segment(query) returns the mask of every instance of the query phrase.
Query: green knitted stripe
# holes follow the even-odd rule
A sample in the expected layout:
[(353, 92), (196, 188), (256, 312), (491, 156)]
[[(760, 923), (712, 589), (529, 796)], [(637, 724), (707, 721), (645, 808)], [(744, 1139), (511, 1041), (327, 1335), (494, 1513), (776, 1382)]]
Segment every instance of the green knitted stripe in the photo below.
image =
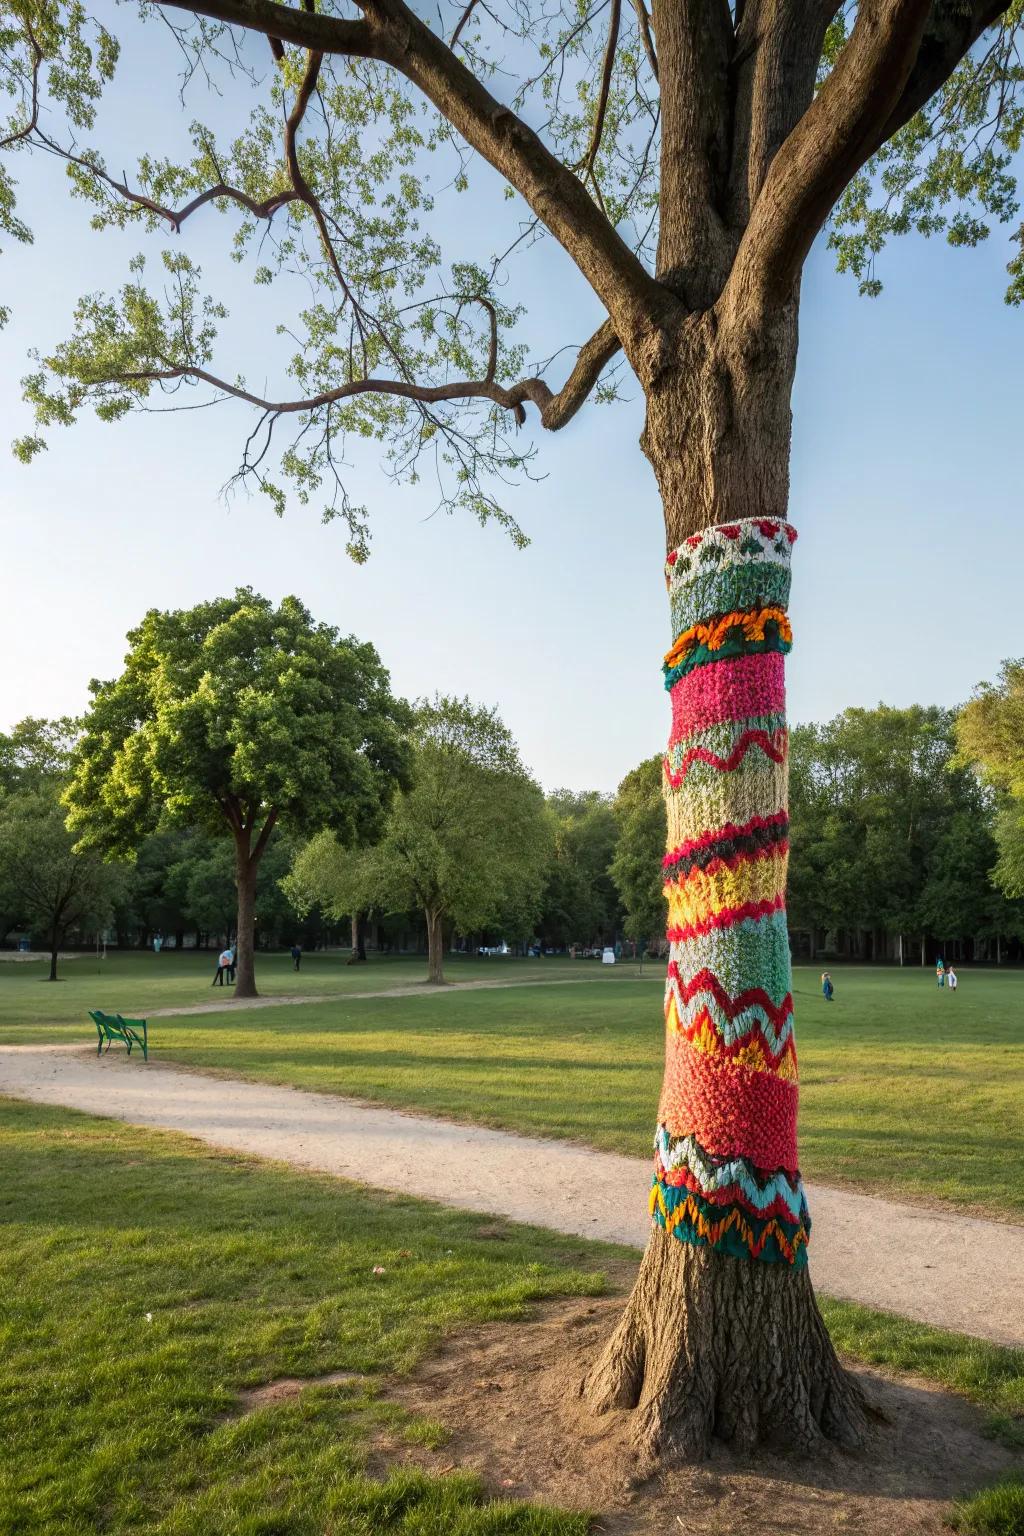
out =
[(786, 607), (790, 596), (791, 571), (787, 563), (759, 563), (733, 564), (717, 570), (702, 571), (688, 581), (674, 582), (670, 592), (670, 603), (673, 639), (696, 624), (727, 613), (771, 606)]

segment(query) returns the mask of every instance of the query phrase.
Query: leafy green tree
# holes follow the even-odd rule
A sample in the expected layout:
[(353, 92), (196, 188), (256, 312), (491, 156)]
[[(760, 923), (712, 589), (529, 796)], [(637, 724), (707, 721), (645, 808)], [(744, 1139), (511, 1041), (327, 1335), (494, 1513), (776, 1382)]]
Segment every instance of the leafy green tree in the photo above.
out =
[(551, 854), (537, 927), (544, 941), (556, 946), (576, 942), (606, 942), (615, 936), (620, 917), (618, 894), (609, 872), (618, 830), (610, 798), (598, 791), (572, 791), (561, 789), (547, 795), (547, 808), (551, 823)]
[(666, 843), (666, 820), (662, 787), (663, 757), (656, 754), (629, 772), (619, 785), (615, 800), (618, 834), (610, 870), (626, 915), (625, 934), (645, 945), (664, 934), (667, 905), (663, 893), (665, 880), (662, 860)]
[(428, 981), (442, 984), (445, 928), (469, 931), (487, 926), (510, 908), (537, 914), (549, 844), (542, 792), (522, 765), (515, 741), (494, 710), (474, 705), (468, 700), (439, 696), (417, 706), (412, 732), (411, 783), (395, 799), (380, 840), (371, 847), (346, 851), (328, 838), (317, 838), (298, 856), (287, 888), (293, 900), (316, 902), (333, 917), (375, 908), (387, 914), (419, 907), (427, 921)]
[(52, 786), (20, 791), (6, 798), (0, 808), (0, 908), (14, 913), (44, 937), (50, 956), (49, 981), (58, 980), (58, 952), (71, 935), (93, 932), (106, 926), (118, 892), (122, 871), (90, 851), (80, 851), (66, 826), (64, 813)]
[(963, 707), (956, 720), (956, 734), (960, 760), (975, 767), (1000, 798), (996, 823), (998, 854), (993, 877), (1007, 897), (1024, 897), (1024, 660), (1008, 660), (1003, 662), (997, 684), (981, 684), (970, 701)]
[(388, 676), (373, 648), (314, 621), (296, 597), (286, 597), (278, 607), (246, 588), (233, 596), (172, 613), (152, 610), (129, 636), (130, 648), (122, 675), (112, 682), (91, 684), (92, 696), (65, 800), (79, 845), (131, 855), (139, 839), (163, 820), (193, 825), (233, 839), (237, 921), (238, 997), (255, 996), (254, 933), (257, 873), (276, 826), (302, 834), (330, 826), (346, 842), (377, 828), (407, 759), (401, 735), (408, 713), (391, 695)]
[[(352, 504), (342, 478), (347, 443), (375, 437), (396, 477), (417, 479), (423, 453), (439, 470), (441, 504), (512, 525), (497, 496), (504, 479), (527, 466), (532, 449), (515, 431), (533, 410), (543, 431), (559, 430), (590, 400), (617, 394), (617, 369), (630, 370), (646, 405), (642, 445), (660, 490), (668, 549), (709, 525), (786, 516), (802, 266), (832, 212), (836, 259), (869, 293), (878, 289), (877, 259), (890, 235), (911, 230), (969, 247), (1018, 214), (1013, 175), (1022, 129), (1020, 45), (1024, 0), (650, 0), (584, 7), (519, 0), (412, 8), (403, 0), (292, 5), (271, 0), (152, 0), (141, 9), (169, 18), (167, 68), (215, 81), (238, 116), (232, 137), (194, 120), (185, 157), (154, 153), (143, 131), (115, 135), (116, 170), (91, 143), (97, 98), (116, 67), (117, 41), (78, 7), (51, 0), (16, 0), (0, 33), (11, 118), (2, 137), (9, 153), (64, 158), (74, 194), (92, 201), (98, 227), (135, 225), (159, 241), (155, 280), (143, 254), (78, 303), (71, 334), (35, 361), (24, 388), (37, 420), (16, 451), (29, 460), (49, 430), (90, 409), (111, 422), (171, 392), (197, 403), (244, 402), (254, 412), (237, 471), (281, 508), (289, 494), (344, 520), (357, 559), (367, 553), (367, 509)], [(810, 1381), (797, 1340), (826, 1337), (803, 1277), (778, 1286), (775, 1300), (741, 1301), (746, 1271), (727, 1256), (680, 1248), (655, 1272), (662, 1239), (654, 1236), (631, 1317), (635, 1338), (591, 1385), (590, 1401), (639, 1404), (633, 1427), (640, 1454), (704, 1446), (714, 1428), (753, 1440), (762, 1426), (795, 1446), (861, 1434), (854, 1412), (824, 1413), (831, 1394), (814, 1386), (782, 1402), (777, 1381)], [(269, 389), (238, 376), (219, 333), (226, 311), (181, 240), (211, 203), (235, 215), (234, 245), (293, 341), (285, 386)], [(562, 346), (526, 320), (509, 287), (509, 262), (543, 235), (559, 243), (594, 299), (596, 328), (560, 378)], [(442, 251), (435, 237), (435, 187), (463, 194), (480, 161), (506, 186), (519, 226), (502, 250)], [(706, 1263), (723, 1303), (713, 1332), (662, 1325), (695, 1292), (679, 1276)], [(10, 177), (0, 183), (0, 225), (23, 238)], [(748, 1340), (764, 1343), (771, 1376), (751, 1385)], [(1024, 298), (1024, 256), (1010, 261), (1009, 301)], [(823, 1342), (814, 1374), (840, 1381), (838, 1364)], [(535, 372), (525, 366), (531, 352), (551, 360)]]

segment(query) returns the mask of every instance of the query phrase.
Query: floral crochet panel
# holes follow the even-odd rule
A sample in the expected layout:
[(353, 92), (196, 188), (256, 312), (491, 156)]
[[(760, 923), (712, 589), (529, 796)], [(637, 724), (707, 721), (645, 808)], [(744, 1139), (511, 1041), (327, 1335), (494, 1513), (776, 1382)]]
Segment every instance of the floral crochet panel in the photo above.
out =
[(666, 566), (674, 636), (663, 668), (672, 708), (671, 735), (663, 769), (669, 838), (664, 863), (670, 954), (665, 1002), (666, 1054), (651, 1200), (652, 1218), (682, 1241), (705, 1245), (739, 1258), (805, 1264), (810, 1218), (797, 1164), (796, 1135), (798, 1080), (784, 897), (788, 856), (788, 736), (785, 717), (784, 656), (793, 641), (787, 611), (794, 530), (783, 522), (754, 519), (707, 529), (670, 554)]

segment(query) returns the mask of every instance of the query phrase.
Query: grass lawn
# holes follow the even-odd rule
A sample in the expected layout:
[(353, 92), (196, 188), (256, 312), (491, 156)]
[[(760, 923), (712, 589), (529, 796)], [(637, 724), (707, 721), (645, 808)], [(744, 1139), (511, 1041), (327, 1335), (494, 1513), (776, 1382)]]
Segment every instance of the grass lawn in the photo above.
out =
[[(599, 1291), (602, 1270), (629, 1254), (199, 1149), (193, 1142), (76, 1114), (0, 1101), (0, 1216), (6, 1232), (0, 1262), (0, 1531), (7, 1536), (90, 1536), (98, 1530), (142, 1536), (320, 1536), (327, 1531), (386, 1536), (584, 1536), (584, 1517), (485, 1500), (473, 1479), (457, 1473), (434, 1479), (397, 1467), (383, 1483), (366, 1475), (366, 1457), (373, 1433), (384, 1431), (394, 1445), (441, 1442), (440, 1426), (401, 1415), (378, 1390), (382, 1376), (409, 1368), (444, 1333), (491, 1318), (516, 1323), (538, 1298)], [(1024, 1356), (841, 1304), (826, 1303), (826, 1317), (841, 1348), (949, 1384), (985, 1406), (1001, 1428), (1024, 1417)], [(243, 1390), (285, 1376), (313, 1377), (340, 1369), (362, 1377), (238, 1416)], [(1005, 1524), (969, 1528), (1010, 1534)]]
[[(193, 1143), (67, 1112), (0, 1102), (0, 1216), (5, 1232), (0, 1271), (0, 1528), (4, 1536), (92, 1536), (97, 1530), (181, 1536), (274, 1536), (328, 1531), (503, 1536), (583, 1536), (585, 1519), (508, 1504), (484, 1506), (473, 1478), (431, 1479), (398, 1469), (384, 1484), (364, 1473), (369, 1432), (383, 1427), (412, 1441), (437, 1438), (436, 1425), (405, 1420), (375, 1396), (374, 1377), (411, 1366), (444, 1332), (484, 1320), (521, 1318), (532, 1299), (601, 1290), (600, 1267), (613, 1251), (407, 1200), (198, 1150)], [(278, 1378), (318, 1376), (338, 1369), (368, 1377), (238, 1417), (240, 1391)]]
[[(329, 1091), (529, 1132), (577, 1139), (607, 1149), (647, 1155), (661, 1074), (660, 970), (650, 966), (642, 981), (631, 964), (601, 971), (589, 962), (468, 960), (452, 966), (453, 977), (584, 978), (580, 985), (518, 988), (483, 992), (433, 991), (418, 986), (423, 961), (382, 962), (348, 969), (334, 957), (315, 957), (298, 979), (304, 988), (340, 989), (356, 971), (357, 991), (409, 982), (410, 995), (157, 1020), (151, 1034), (155, 1058)], [(825, 1005), (814, 972), (799, 967), (794, 978), (801, 1071), (801, 1156), (807, 1177), (942, 1201), (1024, 1219), (1024, 973), (963, 970), (957, 995), (936, 988), (930, 971), (835, 967), (836, 1001)], [(55, 998), (84, 1041), (92, 1032), (84, 1008), (96, 1005), (97, 980), (83, 972), (59, 988), (3, 974), (18, 967), (0, 966), (0, 1041), (69, 1038), (69, 1028), (21, 1021), (20, 1000), (28, 994), (36, 1011), (40, 993)], [(110, 1010), (145, 1011), (142, 966), (189, 961), (188, 955), (110, 959), (100, 999)], [(268, 965), (262, 985), (288, 988), (295, 982), (284, 956)], [(204, 1001), (214, 994), (198, 978), (171, 981)]]
[[(28, 1038), (23, 1027), (80, 1022), (91, 1007), (143, 1016), (154, 1009), (210, 1003), (232, 995), (231, 990), (211, 987), (218, 951), (119, 952), (111, 949), (104, 959), (87, 952), (60, 963), (58, 983), (48, 982), (48, 960), (17, 961), (10, 957), (0, 959), (0, 1042)], [(375, 957), (363, 964), (347, 965), (348, 951), (304, 953), (300, 972), (295, 974), (289, 954), (277, 952), (257, 955), (257, 986), (262, 996), (321, 996), (408, 986), (412, 991), (426, 983), (426, 956)], [(539, 959), (486, 958), (453, 956), (446, 958), (446, 973), (454, 984), (464, 980), (538, 980), (588, 977), (600, 969), (598, 963), (555, 958)]]

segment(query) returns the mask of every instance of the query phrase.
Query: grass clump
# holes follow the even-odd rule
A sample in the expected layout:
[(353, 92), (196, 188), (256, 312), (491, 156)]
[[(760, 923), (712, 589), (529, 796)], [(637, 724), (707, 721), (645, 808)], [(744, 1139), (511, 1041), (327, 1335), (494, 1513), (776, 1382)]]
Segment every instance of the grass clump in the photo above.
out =
[(950, 1522), (955, 1530), (966, 1536), (1024, 1536), (1024, 1475), (1012, 1474), (995, 1485), (955, 1504)]

